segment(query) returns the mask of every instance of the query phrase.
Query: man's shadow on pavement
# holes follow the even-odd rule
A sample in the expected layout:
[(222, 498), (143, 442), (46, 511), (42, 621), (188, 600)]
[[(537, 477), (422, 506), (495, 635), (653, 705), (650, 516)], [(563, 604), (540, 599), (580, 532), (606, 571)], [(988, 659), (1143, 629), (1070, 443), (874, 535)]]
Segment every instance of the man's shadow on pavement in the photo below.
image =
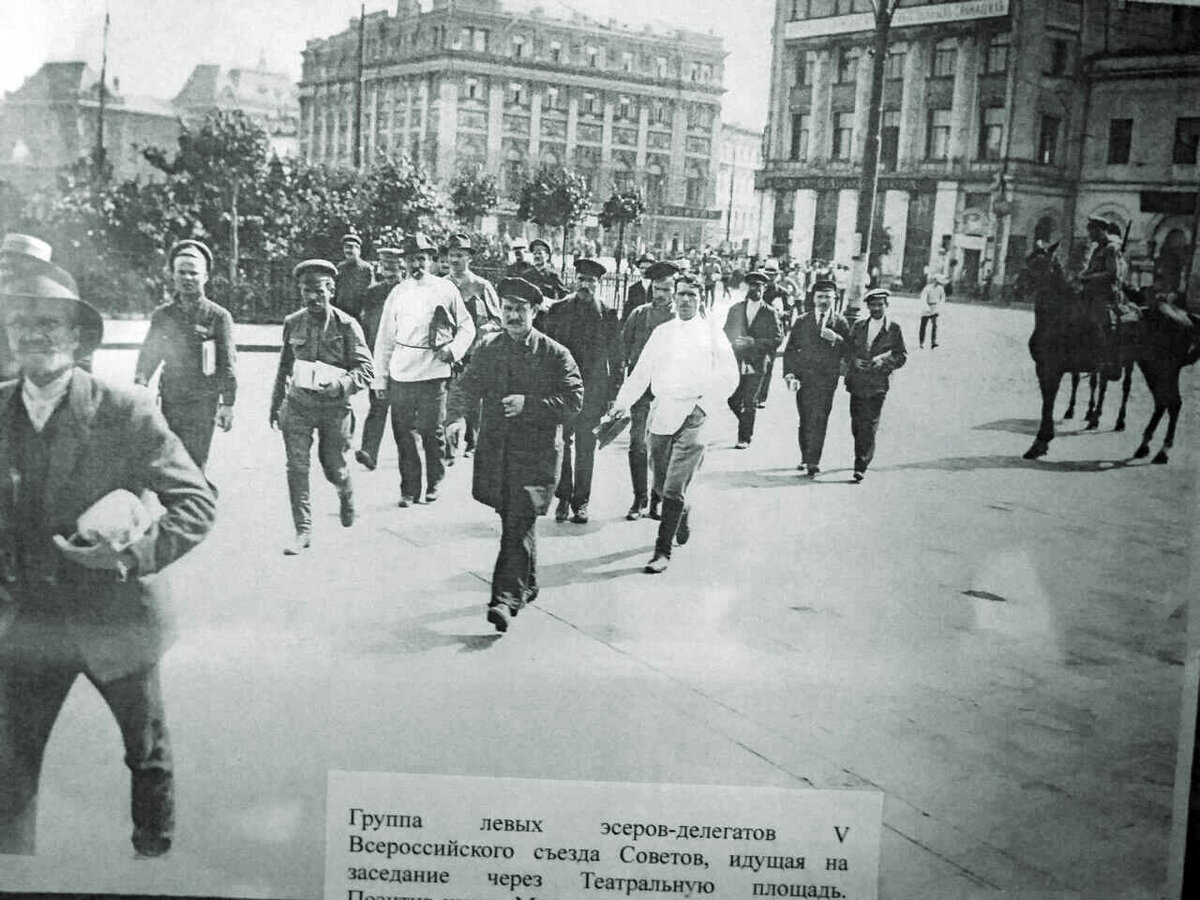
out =
[(994, 469), (1024, 469), (1055, 472), (1101, 473), (1116, 471), (1144, 465), (1128, 459), (1106, 460), (1049, 460), (1044, 458), (1029, 460), (1022, 457), (1020, 453), (1009, 455), (960, 456), (875, 467), (877, 471), (929, 470), (954, 472), (959, 471), (974, 471)]
[(832, 479), (828, 476), (840, 473), (849, 473), (851, 469), (823, 469), (815, 478), (809, 477), (803, 472), (792, 466), (754, 470), (733, 470), (701, 472), (696, 477), (697, 481), (718, 490), (741, 489), (805, 487), (844, 483), (844, 479)]

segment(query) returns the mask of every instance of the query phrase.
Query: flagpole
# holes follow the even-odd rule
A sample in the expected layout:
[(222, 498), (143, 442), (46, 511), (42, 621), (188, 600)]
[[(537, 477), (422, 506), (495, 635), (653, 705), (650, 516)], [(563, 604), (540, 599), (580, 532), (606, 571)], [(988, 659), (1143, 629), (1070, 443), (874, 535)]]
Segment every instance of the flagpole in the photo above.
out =
[(99, 86), (99, 100), (96, 143), (93, 154), (93, 165), (95, 174), (99, 176), (103, 174), (105, 158), (104, 137), (106, 88), (107, 49), (110, 20), (110, 15), (106, 6), (103, 35), (102, 56), (102, 63)]

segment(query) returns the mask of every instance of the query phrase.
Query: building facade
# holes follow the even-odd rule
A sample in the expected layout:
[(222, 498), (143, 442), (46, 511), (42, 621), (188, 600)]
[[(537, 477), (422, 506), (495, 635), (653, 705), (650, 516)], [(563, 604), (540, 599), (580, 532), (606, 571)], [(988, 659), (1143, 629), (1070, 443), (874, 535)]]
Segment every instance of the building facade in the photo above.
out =
[(760, 195), (755, 189), (755, 174), (762, 166), (762, 131), (724, 123), (721, 128), (720, 151), (720, 165), (716, 185), (716, 201), (721, 210), (718, 233), (708, 242), (732, 252), (749, 255), (760, 253), (757, 243), (759, 228)]
[[(586, 175), (598, 206), (612, 190), (634, 185), (644, 190), (650, 212), (633, 235), (642, 245), (681, 249), (701, 245), (721, 216), (716, 197), (724, 52), (719, 37), (678, 30), (633, 29), (611, 21), (599, 23), (579, 15), (563, 21), (539, 12), (507, 12), (497, 0), (435, 0), (425, 13), (414, 0), (399, 0), (394, 16), (385, 11), (368, 14), (362, 24), (361, 148), (363, 161), (390, 152), (407, 152), (445, 185), (461, 166), (475, 166), (498, 177), (502, 195), (513, 198), (538, 164), (561, 165)], [(343, 33), (307, 42), (300, 86), (300, 148), (304, 160), (341, 165), (352, 164), (359, 69), (359, 24), (356, 18)], [(501, 229), (521, 228), (502, 216)]]
[[(1194, 51), (1200, 48), (1200, 12), (1193, 7), (1105, 0), (973, 0), (945, 3), (900, 0), (890, 34), (880, 120), (880, 160), (873, 254), (886, 281), (916, 289), (930, 264), (947, 254), (954, 282), (965, 289), (987, 290), (1011, 282), (1035, 240), (1063, 240), (1073, 263), (1082, 255), (1083, 224), (1090, 214), (1106, 215), (1128, 229), (1127, 251), (1138, 270), (1152, 269), (1163, 245), (1191, 241), (1191, 225), (1161, 217), (1194, 198), (1195, 172), (1181, 182), (1180, 160), (1189, 156), (1170, 139), (1180, 122), (1186, 137), (1197, 97)], [(848, 262), (859, 250), (856, 216), (870, 92), (874, 20), (869, 0), (778, 0), (775, 18), (767, 158), (757, 180), (765, 208), (759, 240), (776, 254)], [(1107, 164), (1110, 123), (1119, 116), (1118, 141), (1131, 129), (1143, 161)], [(1156, 78), (1152, 107), (1138, 99)]]
[(295, 85), (287, 75), (267, 70), (263, 60), (254, 68), (232, 68), (209, 64), (196, 65), (184, 86), (172, 101), (172, 106), (188, 117), (198, 117), (217, 110), (240, 110), (260, 124), (267, 133), (273, 151), (280, 157), (298, 156), (298, 136), (299, 109)]

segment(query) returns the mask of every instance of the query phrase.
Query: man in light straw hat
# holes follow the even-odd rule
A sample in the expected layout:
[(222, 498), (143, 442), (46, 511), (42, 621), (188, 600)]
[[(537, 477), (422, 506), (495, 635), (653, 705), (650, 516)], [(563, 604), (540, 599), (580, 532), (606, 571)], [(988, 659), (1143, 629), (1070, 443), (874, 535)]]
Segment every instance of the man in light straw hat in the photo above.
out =
[[(0, 279), (14, 276), (35, 268), (40, 263), (50, 263), (52, 255), (52, 248), (50, 244), (34, 236), (13, 232), (5, 235), (0, 245)], [(7, 340), (2, 333), (2, 322), (0, 322), (0, 381), (16, 377), (18, 370), (17, 364), (11, 353)], [(90, 355), (76, 360), (78, 364), (90, 371)], [(71, 287), (75, 289), (74, 281), (68, 273), (62, 270), (62, 277), (68, 280)]]
[(204, 295), (213, 260), (211, 250), (199, 240), (182, 240), (172, 247), (168, 256), (173, 286), (172, 300), (153, 311), (147, 335), (140, 350), (135, 371), (135, 382), (146, 386), (162, 366), (158, 388), (164, 417), (202, 469), (206, 466), (215, 425), (228, 432), (232, 426), (237, 387), (236, 354), (231, 313)]
[[(75, 679), (82, 674), (95, 686), (118, 722), (131, 779), (132, 843), (139, 856), (159, 856), (170, 850), (174, 825), (173, 767), (158, 665), (173, 636), (162, 601), (168, 590), (168, 567), (208, 535), (216, 513), (214, 491), (146, 393), (115, 386), (76, 367), (76, 359), (100, 346), (104, 323), (95, 309), (79, 299), (70, 276), (58, 267), (40, 260), (0, 282), (0, 304), (20, 378), (0, 387), (0, 469), (11, 477), (0, 501), (0, 853), (34, 854), (39, 776), (46, 743)], [(165, 511), (152, 518), (137, 496), (149, 491)]]

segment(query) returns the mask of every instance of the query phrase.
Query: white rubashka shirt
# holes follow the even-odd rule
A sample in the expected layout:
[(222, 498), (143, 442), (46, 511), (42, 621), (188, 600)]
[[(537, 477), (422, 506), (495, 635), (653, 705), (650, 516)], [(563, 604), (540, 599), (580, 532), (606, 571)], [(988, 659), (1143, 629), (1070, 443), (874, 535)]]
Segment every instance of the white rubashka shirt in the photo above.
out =
[(22, 380), (22, 399), (29, 418), (36, 432), (40, 433), (65, 396), (70, 385), (74, 367), (67, 369), (64, 373), (47, 384), (39, 387), (27, 378)]
[(649, 415), (648, 429), (652, 434), (665, 435), (674, 434), (697, 405), (707, 413), (724, 406), (728, 397), (737, 389), (740, 379), (739, 368), (731, 346), (724, 333), (711, 322), (698, 315), (689, 320), (672, 319), (658, 326), (651, 334), (633, 370), (626, 379), (614, 402), (615, 407), (627, 409), (649, 389), (653, 390), (654, 398)]
[(456, 286), (448, 279), (427, 274), (420, 279), (407, 278), (401, 281), (390, 292), (384, 304), (374, 349), (374, 378), (372, 388), (379, 390), (386, 389), (389, 377), (396, 382), (415, 382), (447, 378), (451, 375), (451, 365), (440, 360), (429, 346), (431, 321), (437, 306), (444, 306), (457, 327), (449, 347), (456, 361), (460, 360), (471, 346), (475, 336), (474, 322)]

